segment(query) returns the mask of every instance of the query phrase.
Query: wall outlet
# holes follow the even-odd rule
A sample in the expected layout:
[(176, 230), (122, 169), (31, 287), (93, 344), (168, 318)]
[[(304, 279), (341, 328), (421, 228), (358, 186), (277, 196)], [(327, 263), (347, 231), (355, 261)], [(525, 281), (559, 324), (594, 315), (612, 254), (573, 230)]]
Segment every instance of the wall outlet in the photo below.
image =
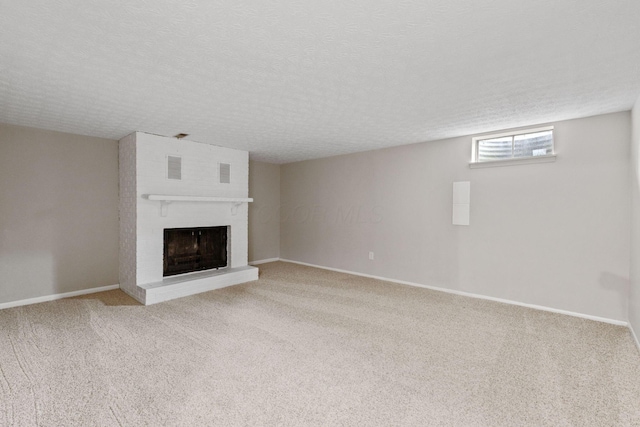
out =
[(374, 260), (374, 252), (369, 252), (369, 260)]

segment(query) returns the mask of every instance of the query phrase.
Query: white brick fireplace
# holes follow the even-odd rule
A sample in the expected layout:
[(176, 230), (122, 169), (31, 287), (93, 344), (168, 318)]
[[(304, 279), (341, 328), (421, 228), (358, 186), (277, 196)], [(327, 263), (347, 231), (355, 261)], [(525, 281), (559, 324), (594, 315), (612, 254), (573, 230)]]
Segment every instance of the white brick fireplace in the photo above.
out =
[[(248, 193), (248, 152), (189, 141), (137, 132), (122, 139), (119, 144), (120, 176), (120, 285), (122, 290), (145, 305), (258, 279), (258, 269), (247, 265), (248, 247)], [(163, 277), (163, 229), (213, 226), (228, 226), (227, 268)]]

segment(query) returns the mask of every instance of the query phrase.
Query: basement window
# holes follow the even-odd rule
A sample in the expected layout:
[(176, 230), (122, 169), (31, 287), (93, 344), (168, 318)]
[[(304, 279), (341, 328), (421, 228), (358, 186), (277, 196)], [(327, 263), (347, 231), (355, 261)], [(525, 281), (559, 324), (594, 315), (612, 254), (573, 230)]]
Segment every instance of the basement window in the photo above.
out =
[(484, 167), (545, 162), (555, 161), (553, 126), (487, 135), (472, 137), (472, 161), (469, 167)]

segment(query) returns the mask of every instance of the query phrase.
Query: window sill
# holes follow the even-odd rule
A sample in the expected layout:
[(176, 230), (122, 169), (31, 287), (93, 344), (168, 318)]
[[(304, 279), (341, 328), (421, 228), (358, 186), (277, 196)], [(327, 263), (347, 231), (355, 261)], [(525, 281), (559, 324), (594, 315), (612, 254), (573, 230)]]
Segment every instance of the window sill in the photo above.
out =
[(519, 165), (540, 163), (544, 163), (555, 162), (557, 157), (554, 153), (554, 155), (549, 155), (533, 157), (520, 158), (514, 159), (500, 160), (480, 162), (475, 162), (469, 163), (469, 167), (473, 169), (478, 168), (483, 168), (498, 167)]

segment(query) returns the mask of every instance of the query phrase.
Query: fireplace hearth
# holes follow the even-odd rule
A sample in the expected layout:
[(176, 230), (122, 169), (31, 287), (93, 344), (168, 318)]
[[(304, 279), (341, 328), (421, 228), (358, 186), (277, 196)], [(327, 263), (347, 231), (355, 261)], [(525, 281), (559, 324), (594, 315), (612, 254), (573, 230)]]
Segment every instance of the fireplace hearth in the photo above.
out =
[(163, 276), (170, 276), (192, 272), (227, 267), (227, 226), (218, 226), (216, 227), (182, 228), (164, 229), (164, 259)]

